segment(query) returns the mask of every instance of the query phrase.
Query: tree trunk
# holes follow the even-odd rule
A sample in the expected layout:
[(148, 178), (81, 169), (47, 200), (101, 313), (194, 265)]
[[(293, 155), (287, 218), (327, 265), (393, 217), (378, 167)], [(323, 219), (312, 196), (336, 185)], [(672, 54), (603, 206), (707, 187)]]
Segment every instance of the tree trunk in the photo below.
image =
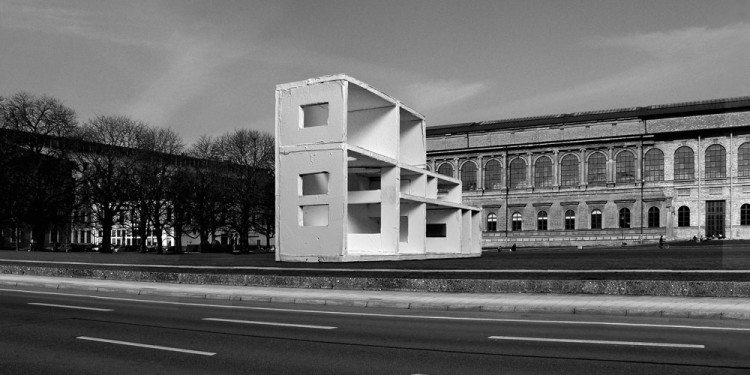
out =
[(114, 220), (114, 214), (105, 212), (104, 217), (101, 222), (102, 224), (102, 241), (100, 245), (100, 253), (111, 253), (111, 233)]
[(182, 248), (182, 230), (181, 226), (176, 223), (173, 224), (174, 229), (175, 249), (176, 253), (180, 254), (183, 253)]
[(139, 220), (138, 236), (139, 236), (138, 252), (146, 252), (147, 250), (146, 246), (147, 230), (148, 223), (147, 216), (147, 210), (142, 203), (141, 206)]
[(208, 241), (209, 234), (207, 229), (201, 228), (200, 231), (200, 249), (201, 253), (203, 253), (208, 252), (209, 248), (209, 239)]
[(159, 254), (163, 254), (164, 252), (162, 241), (162, 227), (158, 220), (154, 222), (154, 232), (157, 242), (157, 253)]
[(249, 208), (245, 206), (246, 207), (242, 207), (240, 222), (240, 228), (239, 226), (240, 231), (239, 236), (240, 234), (240, 252), (248, 252), (249, 236), (249, 225), (250, 219)]
[(39, 223), (35, 223), (32, 227), (32, 237), (34, 244), (33, 248), (31, 248), (31, 251), (40, 251), (44, 249), (45, 241), (46, 227)]

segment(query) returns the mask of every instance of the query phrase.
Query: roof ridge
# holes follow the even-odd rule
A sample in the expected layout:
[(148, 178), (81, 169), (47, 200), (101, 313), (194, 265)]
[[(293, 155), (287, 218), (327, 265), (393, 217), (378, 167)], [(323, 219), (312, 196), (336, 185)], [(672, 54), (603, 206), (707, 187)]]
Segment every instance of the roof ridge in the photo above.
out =
[(595, 115), (617, 114), (619, 113), (626, 117), (634, 117), (648, 115), (643, 113), (639, 114), (636, 112), (643, 111), (654, 111), (662, 109), (678, 108), (683, 107), (695, 107), (704, 105), (721, 104), (725, 104), (744, 101), (750, 101), (750, 96), (740, 96), (736, 97), (680, 102), (645, 106), (627, 107), (574, 112), (511, 118), (504, 119), (467, 122), (429, 126), (428, 129), (433, 129), (450, 128), (462, 126), (477, 126), (527, 122), (558, 119), (571, 118)]

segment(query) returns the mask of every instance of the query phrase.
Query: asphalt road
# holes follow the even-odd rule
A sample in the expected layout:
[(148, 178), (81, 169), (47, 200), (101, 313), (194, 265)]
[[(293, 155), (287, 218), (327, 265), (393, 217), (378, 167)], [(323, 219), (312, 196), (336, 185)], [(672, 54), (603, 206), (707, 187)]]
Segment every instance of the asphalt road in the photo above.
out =
[(25, 288), (2, 288), (0, 294), (0, 374), (371, 374), (541, 374), (651, 374), (750, 374), (750, 323), (742, 321), (711, 321), (619, 318), (598, 316), (585, 318), (565, 316), (520, 315), (468, 312), (382, 310), (324, 306), (299, 306), (179, 299), (146, 299), (125, 295), (97, 295), (93, 297)]

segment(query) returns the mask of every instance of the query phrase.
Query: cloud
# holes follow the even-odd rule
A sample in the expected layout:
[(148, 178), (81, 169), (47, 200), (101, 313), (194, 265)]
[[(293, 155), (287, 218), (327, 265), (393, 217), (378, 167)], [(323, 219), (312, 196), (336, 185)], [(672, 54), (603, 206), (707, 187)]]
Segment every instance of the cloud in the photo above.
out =
[(646, 53), (655, 59), (672, 59), (698, 56), (714, 50), (718, 47), (729, 48), (750, 43), (750, 24), (742, 23), (712, 29), (707, 27), (691, 27), (663, 32), (639, 33), (623, 36), (598, 38), (591, 40), (591, 45), (604, 47), (625, 48)]
[[(164, 47), (164, 44), (148, 36), (146, 31), (150, 22), (149, 18), (154, 16), (146, 9), (136, 8), (142, 12), (143, 16), (134, 18), (124, 14), (126, 10), (105, 8), (101, 10), (95, 10), (90, 6), (73, 1), (60, 3), (50, 3), (31, 0), (0, 0), (0, 27), (7, 28), (21, 29), (88, 39), (127, 45), (154, 47)], [(133, 25), (121, 22), (125, 17), (130, 22), (136, 21)]]
[(412, 105), (420, 111), (425, 111), (446, 106), (466, 100), (488, 89), (487, 84), (482, 82), (466, 83), (456, 80), (438, 80), (432, 81), (414, 83), (407, 86), (404, 91), (406, 100), (409, 101), (408, 105)]
[[(659, 104), (664, 101), (697, 100), (686, 95), (700, 96), (711, 95), (727, 96), (723, 90), (741, 81), (750, 82), (750, 74), (745, 66), (750, 59), (750, 24), (740, 23), (719, 28), (693, 27), (663, 32), (644, 33), (589, 40), (586, 44), (594, 48), (610, 49), (617, 48), (632, 52), (630, 56), (635, 62), (625, 69), (608, 76), (588, 81), (560, 90), (544, 93), (506, 103), (499, 108), (486, 108), (476, 114), (497, 118), (497, 112), (507, 117), (528, 116), (576, 111), (596, 110), (602, 107), (613, 108), (626, 106), (656, 104), (642, 101), (657, 100)], [(718, 94), (705, 93), (709, 89), (719, 90)], [(620, 103), (613, 106), (611, 102)], [(641, 53), (637, 57), (633, 53)]]
[(184, 35), (176, 34), (169, 43), (171, 47), (167, 67), (159, 77), (153, 82), (128, 105), (124, 112), (136, 118), (145, 120), (157, 126), (169, 126), (171, 118), (180, 110), (201, 94), (205, 88), (214, 82), (220, 69), (239, 60), (247, 55), (247, 48), (237, 48), (229, 43), (225, 43), (212, 39), (202, 39)]

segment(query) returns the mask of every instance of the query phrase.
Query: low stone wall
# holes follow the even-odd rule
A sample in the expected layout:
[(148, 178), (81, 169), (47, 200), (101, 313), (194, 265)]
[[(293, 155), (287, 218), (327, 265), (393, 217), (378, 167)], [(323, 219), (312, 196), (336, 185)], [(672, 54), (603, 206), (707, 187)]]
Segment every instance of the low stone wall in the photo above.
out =
[(526, 293), (571, 294), (636, 295), (665, 296), (725, 297), (750, 297), (750, 282), (720, 281), (630, 280), (546, 280), (524, 279), (437, 279), (317, 276), (290, 276), (247, 274), (223, 274), (180, 272), (156, 272), (136, 270), (93, 269), (89, 268), (0, 265), (0, 273), (62, 277), (193, 284), (328, 289), (408, 291), (455, 293)]
[(564, 230), (534, 231), (498, 232), (484, 232), (482, 242), (483, 248), (508, 247), (514, 243), (519, 247), (553, 247), (584, 246), (610, 246), (635, 245), (649, 243), (658, 243), (661, 236), (665, 234), (663, 228), (644, 228), (642, 234), (640, 228), (631, 228), (626, 230), (614, 229), (568, 231)]

